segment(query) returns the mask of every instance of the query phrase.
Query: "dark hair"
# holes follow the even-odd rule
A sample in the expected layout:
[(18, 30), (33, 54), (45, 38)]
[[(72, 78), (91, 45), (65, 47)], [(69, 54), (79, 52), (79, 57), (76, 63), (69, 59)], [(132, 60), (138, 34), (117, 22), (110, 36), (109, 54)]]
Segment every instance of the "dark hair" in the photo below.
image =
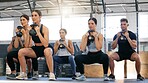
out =
[(120, 22), (124, 22), (128, 23), (128, 20), (126, 18), (122, 18), (120, 21)]
[(35, 12), (38, 13), (39, 16), (42, 16), (42, 14), (40, 10), (34, 10), (31, 12)]
[(63, 28), (61, 28), (60, 31), (63, 30), (67, 35), (67, 30)]
[(23, 17), (29, 21), (29, 16), (25, 14), (24, 14), (20, 16), (20, 18)]
[(91, 20), (93, 20), (96, 25), (97, 25), (97, 19), (92, 17), (92, 18), (89, 19), (88, 22)]

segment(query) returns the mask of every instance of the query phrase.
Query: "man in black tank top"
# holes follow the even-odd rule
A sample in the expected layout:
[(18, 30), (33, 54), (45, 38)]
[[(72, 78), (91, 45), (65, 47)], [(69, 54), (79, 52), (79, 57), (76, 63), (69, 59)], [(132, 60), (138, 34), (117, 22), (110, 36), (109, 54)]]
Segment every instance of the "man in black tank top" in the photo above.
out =
[(116, 52), (111, 55), (110, 56), (110, 65), (111, 73), (109, 77), (111, 78), (109, 79), (115, 80), (114, 71), (114, 63), (113, 59), (114, 60), (120, 61), (130, 59), (128, 60), (135, 61), (136, 63), (137, 78), (138, 80), (142, 80), (144, 79), (140, 74), (140, 63), (141, 65), (140, 59), (138, 55), (135, 50), (135, 49), (137, 46), (136, 39), (136, 35), (132, 32), (127, 30), (127, 28), (129, 24), (128, 25), (128, 20), (124, 18), (122, 19), (121, 20), (121, 27), (122, 31), (115, 35), (113, 39), (112, 48), (113, 49), (115, 49), (117, 46), (118, 44), (118, 52)]

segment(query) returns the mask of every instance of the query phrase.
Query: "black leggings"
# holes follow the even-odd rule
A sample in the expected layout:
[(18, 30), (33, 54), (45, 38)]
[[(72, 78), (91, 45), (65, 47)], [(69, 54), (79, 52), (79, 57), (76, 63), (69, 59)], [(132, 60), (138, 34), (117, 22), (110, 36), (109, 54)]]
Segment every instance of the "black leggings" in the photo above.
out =
[(78, 55), (75, 57), (75, 61), (78, 68), (81, 74), (84, 74), (84, 65), (82, 64), (89, 64), (98, 63), (103, 64), (104, 75), (105, 74), (109, 73), (108, 72), (109, 60), (108, 55), (102, 52), (103, 51), (99, 51), (95, 53), (90, 52), (86, 55)]
[[(12, 51), (7, 54), (7, 58), (8, 66), (10, 67), (11, 71), (17, 70), (15, 71), (20, 72), (20, 64), (18, 58), (18, 51)], [(18, 62), (16, 64), (16, 70), (15, 67), (15, 63), (13, 59), (14, 58), (18, 60)]]

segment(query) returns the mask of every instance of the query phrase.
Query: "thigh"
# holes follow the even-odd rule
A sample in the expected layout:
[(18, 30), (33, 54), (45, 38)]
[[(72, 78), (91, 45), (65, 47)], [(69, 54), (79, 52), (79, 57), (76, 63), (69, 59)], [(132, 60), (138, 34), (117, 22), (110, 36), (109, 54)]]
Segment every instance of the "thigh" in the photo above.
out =
[(20, 49), (18, 54), (21, 56), (22, 54), (26, 57), (36, 58), (36, 55), (33, 49), (31, 48), (24, 48)]
[(14, 58), (18, 59), (18, 51), (12, 51), (8, 53), (7, 56), (7, 57), (11, 57), (10, 56)]
[(93, 61), (90, 55), (78, 55), (74, 58), (76, 58), (81, 62), (84, 64), (92, 64), (93, 62)]
[(64, 62), (63, 58), (62, 58), (59, 56), (53, 56), (53, 60), (58, 63), (61, 64), (65, 63)]
[(112, 53), (109, 57), (114, 60), (120, 60), (120, 54), (117, 52), (113, 52), (115, 53)]
[(133, 54), (132, 52), (130, 59), (131, 61), (135, 61), (135, 60), (139, 59), (139, 55), (135, 52)]

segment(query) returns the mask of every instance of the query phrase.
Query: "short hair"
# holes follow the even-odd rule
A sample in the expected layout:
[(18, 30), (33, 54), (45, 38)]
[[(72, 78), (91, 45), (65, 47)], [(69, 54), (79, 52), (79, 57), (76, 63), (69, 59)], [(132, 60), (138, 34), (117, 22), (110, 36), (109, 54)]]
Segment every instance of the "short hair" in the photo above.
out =
[(31, 12), (35, 12), (38, 13), (39, 16), (42, 16), (42, 14), (40, 10), (34, 10)]
[(23, 17), (29, 21), (29, 16), (25, 14), (24, 14), (20, 16), (20, 18)]
[(63, 30), (67, 35), (67, 30), (63, 28), (62, 27), (59, 31)]
[(88, 22), (91, 20), (93, 20), (96, 25), (97, 25), (97, 19), (93, 17), (89, 19)]
[(120, 22), (124, 22), (128, 23), (128, 20), (126, 18), (122, 18), (120, 21)]

